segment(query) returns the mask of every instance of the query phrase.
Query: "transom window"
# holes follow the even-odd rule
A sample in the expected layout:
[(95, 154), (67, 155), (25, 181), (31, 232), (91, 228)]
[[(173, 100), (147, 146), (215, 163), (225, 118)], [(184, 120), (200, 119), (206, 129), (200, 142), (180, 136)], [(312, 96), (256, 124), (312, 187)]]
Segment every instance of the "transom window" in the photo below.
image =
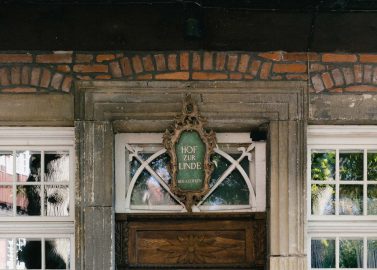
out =
[[(116, 139), (116, 209), (117, 213), (132, 212), (187, 212), (185, 206), (176, 195), (172, 193), (169, 187), (171, 179), (168, 168), (169, 164), (169, 157), (162, 145), (162, 134), (117, 134)], [(211, 158), (214, 168), (210, 182), (210, 190), (193, 208), (193, 212), (228, 211), (265, 211), (265, 143), (252, 143), (249, 134), (217, 134), (218, 144)]]

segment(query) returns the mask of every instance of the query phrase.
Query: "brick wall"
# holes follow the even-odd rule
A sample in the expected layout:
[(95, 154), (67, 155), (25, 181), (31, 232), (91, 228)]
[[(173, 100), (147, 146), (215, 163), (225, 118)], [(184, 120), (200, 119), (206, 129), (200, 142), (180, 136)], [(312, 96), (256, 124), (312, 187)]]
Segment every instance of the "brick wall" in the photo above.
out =
[(158, 52), (35, 52), (0, 52), (0, 92), (43, 92), (56, 91), (69, 92), (73, 90), (73, 80), (219, 80), (293, 80), (308, 81), (311, 91), (317, 93), (323, 92), (332, 93), (377, 91), (377, 54), (310, 53), (289, 53), (280, 51), (259, 53), (255, 52), (225, 52), (193, 51)]

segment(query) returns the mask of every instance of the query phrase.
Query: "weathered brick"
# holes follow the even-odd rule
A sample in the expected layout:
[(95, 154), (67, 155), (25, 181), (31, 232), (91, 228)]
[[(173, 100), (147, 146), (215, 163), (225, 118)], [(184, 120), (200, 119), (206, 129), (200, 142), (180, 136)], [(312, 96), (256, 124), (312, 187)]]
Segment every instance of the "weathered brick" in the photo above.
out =
[(93, 79), (91, 76), (87, 75), (76, 75), (76, 79), (85, 81), (89, 81)]
[(231, 71), (235, 71), (237, 66), (238, 56), (237, 54), (228, 54), (227, 61), (227, 70)]
[(63, 80), (63, 74), (59, 73), (55, 73), (52, 78), (51, 83), (51, 87), (57, 90), (59, 90)]
[(165, 71), (166, 69), (166, 65), (165, 56), (162, 54), (156, 54), (158, 55), (154, 55), (155, 60), (157, 69), (157, 71)]
[(332, 89), (327, 90), (331, 93), (343, 93), (343, 88), (334, 88)]
[(322, 92), (325, 88), (325, 87), (322, 80), (320, 75), (318, 74), (317, 74), (311, 78), (312, 84), (316, 93)]
[(147, 55), (142, 58), (143, 62), (144, 70), (150, 72), (155, 70), (155, 69), (151, 55)]
[(125, 58), (121, 58), (120, 61), (121, 66), (123, 73), (125, 76), (129, 76), (133, 74), (133, 71), (132, 70), (130, 61), (128, 57), (123, 57)]
[(0, 54), (0, 63), (30, 63), (34, 60), (33, 59), (32, 55), (28, 54)]
[(0, 85), (5, 86), (10, 84), (10, 74), (8, 68), (7, 68), (3, 67), (5, 68), (0, 68)]
[(14, 84), (20, 84), (21, 82), (21, 67), (17, 66), (11, 68), (11, 83)]
[(254, 60), (251, 64), (249, 69), (249, 73), (254, 76), (257, 76), (259, 69), (261, 65), (261, 61), (257, 60)]
[(377, 86), (367, 85), (355, 85), (353, 86), (349, 86), (344, 89), (344, 91), (349, 92), (376, 92), (377, 90)]
[(231, 73), (230, 75), (229, 73), (229, 78), (233, 80), (241, 80), (243, 76), (241, 75), (243, 74), (237, 73)]
[(213, 68), (213, 53), (211, 52), (204, 52), (204, 57), (203, 70), (212, 70)]
[(44, 68), (42, 72), (41, 80), (40, 85), (41, 87), (48, 88), (50, 84), (51, 80), (51, 74), (50, 70)]
[(269, 76), (271, 69), (272, 63), (270, 62), (266, 62), (264, 63), (263, 63), (261, 68), (260, 75), (260, 79), (266, 80), (270, 77)]
[(115, 55), (113, 54), (100, 54), (96, 56), (96, 61), (98, 62), (111, 61), (115, 59)]
[(284, 53), (283, 56), (283, 60), (286, 61), (298, 61), (302, 62), (311, 61), (320, 61), (321, 58), (319, 54), (317, 53), (295, 52), (297, 53)]
[(164, 73), (155, 75), (155, 79), (160, 80), (188, 80), (189, 78), (189, 72), (174, 72), (170, 73)]
[(223, 73), (219, 73), (201, 72), (193, 72), (192, 77), (193, 80), (225, 80), (228, 78), (227, 74)]
[(371, 83), (372, 81), (372, 66), (370, 65), (365, 65), (364, 67), (364, 71), (363, 82), (366, 83)]
[(253, 80), (255, 77), (249, 74), (245, 74), (244, 77), (245, 80)]
[(75, 57), (75, 63), (90, 63), (93, 59), (94, 58), (92, 54), (76, 54)]
[(340, 70), (339, 69), (335, 69), (331, 71), (332, 76), (336, 86), (340, 86), (344, 84), (344, 81), (343, 76)]
[(39, 63), (72, 63), (72, 54), (63, 53), (61, 54), (49, 54), (37, 55), (36, 58), (36, 62)]
[(116, 78), (120, 78), (122, 77), (122, 73), (119, 62), (118, 61), (114, 61), (109, 64), (110, 74), (111, 72), (112, 77)]
[(263, 58), (275, 61), (281, 61), (283, 57), (284, 52), (280, 51), (276, 51), (274, 52), (270, 52), (260, 53), (257, 55)]
[(353, 54), (343, 54), (331, 53), (327, 53), (322, 55), (322, 61), (325, 62), (356, 62), (357, 60), (357, 56)]
[(183, 70), (188, 70), (189, 68), (189, 53), (187, 52), (181, 52), (180, 55), (180, 69)]
[(66, 73), (71, 71), (71, 69), (69, 65), (58, 65), (56, 68), (57, 71), (60, 72), (64, 72)]
[(139, 80), (151, 80), (153, 79), (153, 75), (151, 74), (140, 74), (136, 76), (136, 79)]
[(312, 63), (311, 65), (310, 63), (310, 67), (309, 72), (321, 72), (326, 70), (326, 67), (324, 65), (316, 63)]
[(342, 69), (346, 84), (348, 85), (353, 84), (355, 80), (353, 71), (350, 67), (346, 67)]
[(133, 69), (135, 72), (136, 73), (141, 73), (143, 72), (143, 68), (140, 56), (136, 55), (132, 57), (132, 63)]
[(363, 78), (363, 69), (362, 65), (354, 65), (354, 74), (355, 82), (357, 83), (361, 83)]
[(322, 77), (322, 80), (324, 85), (326, 89), (331, 89), (334, 85), (334, 83), (329, 72), (324, 72), (326, 73), (323, 73), (321, 77)]
[(247, 70), (250, 58), (250, 55), (246, 54), (242, 54), (240, 58), (239, 64), (238, 67), (238, 71), (243, 73)]
[(200, 53), (194, 52), (192, 56), (192, 69), (196, 71), (200, 71), (201, 69), (201, 55), (199, 54)]
[(226, 53), (224, 52), (218, 52), (216, 55), (216, 70), (220, 71), (224, 70), (225, 66), (226, 57)]
[(276, 62), (273, 66), (273, 72), (278, 73), (302, 73), (306, 72), (307, 68), (307, 65), (305, 64), (276, 64)]
[(308, 75), (306, 74), (287, 74), (286, 77), (286, 79), (291, 80), (297, 80), (304, 81), (308, 80)]
[(29, 84), (30, 80), (30, 70), (31, 70), (30, 66), (23, 66), (22, 70), (21, 79), (21, 83), (25, 85)]
[(124, 55), (124, 53), (116, 53), (115, 56), (117, 58), (122, 58)]
[(72, 86), (73, 78), (70, 76), (68, 76), (64, 78), (61, 89), (62, 89), (62, 91), (66, 92), (70, 92)]
[(13, 88), (6, 88), (1, 90), (1, 92), (6, 93), (32, 93), (37, 91), (37, 89), (36, 88), (28, 87), (17, 87)]
[(373, 71), (373, 75), (372, 80), (373, 84), (377, 84), (377, 67), (374, 67)]
[(360, 60), (358, 60), (362, 63), (377, 63), (377, 54), (360, 54)]
[(177, 55), (175, 54), (172, 54), (168, 55), (168, 69), (171, 71), (175, 71), (177, 68)]
[(271, 78), (269, 79), (274, 80), (282, 80), (282, 76), (280, 75), (274, 75), (276, 76), (271, 76)]
[(112, 78), (112, 76), (110, 75), (105, 74), (103, 75), (99, 75), (95, 76), (95, 79), (104, 80), (108, 80)]
[(39, 86), (40, 77), (41, 73), (41, 69), (37, 67), (34, 67), (32, 70), (31, 75), (31, 79), (30, 84), (35, 86)]
[(107, 65), (99, 64), (77, 64), (73, 66), (73, 70), (74, 72), (89, 73), (103, 73), (101, 72), (107, 73), (108, 71), (108, 67)]

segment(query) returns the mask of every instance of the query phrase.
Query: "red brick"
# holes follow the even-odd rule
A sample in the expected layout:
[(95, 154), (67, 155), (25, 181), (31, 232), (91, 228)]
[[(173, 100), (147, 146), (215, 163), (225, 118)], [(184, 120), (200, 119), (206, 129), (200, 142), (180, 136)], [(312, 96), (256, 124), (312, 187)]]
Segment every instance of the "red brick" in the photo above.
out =
[(32, 93), (37, 91), (37, 89), (36, 88), (28, 87), (17, 87), (13, 88), (6, 88), (1, 90), (1, 92), (6, 93)]
[(354, 68), (354, 72), (355, 82), (357, 83), (361, 83), (362, 81), (363, 73), (363, 69), (362, 65), (355, 65)]
[(64, 54), (49, 54), (37, 55), (36, 58), (36, 62), (39, 63), (72, 63), (72, 54), (62, 53)]
[(56, 89), (56, 90), (60, 89), (61, 84), (63, 80), (63, 74), (59, 73), (55, 73), (52, 78), (51, 84), (52, 88)]
[(356, 62), (357, 60), (357, 56), (353, 54), (341, 54), (331, 53), (327, 53), (322, 55), (322, 61), (325, 62)]
[(325, 87), (322, 80), (320, 75), (318, 74), (317, 74), (311, 78), (312, 84), (316, 93), (322, 92), (325, 88)]
[(5, 86), (10, 84), (10, 76), (8, 68), (0, 68), (0, 85)]
[(324, 85), (326, 89), (331, 89), (332, 87), (333, 89), (334, 83), (329, 72), (324, 72), (326, 73), (323, 73), (321, 77), (322, 77), (322, 80)]
[(297, 80), (304, 81), (308, 80), (308, 75), (306, 74), (287, 74), (286, 77), (289, 80)]
[(180, 69), (183, 70), (188, 70), (189, 68), (189, 53), (187, 52), (181, 52), (180, 55)]
[(263, 62), (260, 73), (260, 78), (264, 80), (268, 79), (269, 77), (270, 72), (272, 64), (273, 63), (267, 62), (265, 62), (264, 64)]
[(115, 56), (117, 58), (121, 58), (125, 55), (122, 53), (116, 53)]
[(114, 61), (109, 64), (110, 74), (111, 72), (112, 77), (116, 78), (120, 78), (122, 77), (122, 73), (119, 62), (118, 61)]
[(192, 69), (196, 71), (200, 71), (201, 69), (201, 55), (199, 54), (200, 53), (194, 52), (192, 56)]
[(74, 72), (89, 73), (98, 73), (102, 72), (107, 73), (108, 71), (108, 67), (107, 65), (99, 64), (76, 64), (75, 66), (74, 64), (73, 70)]
[(320, 55), (316, 53), (308, 53), (302, 52), (298, 52), (296, 53), (287, 53), (283, 54), (283, 60), (286, 61), (300, 61), (304, 62), (309, 61), (320, 61)]
[(66, 73), (71, 71), (71, 69), (69, 65), (58, 65), (56, 68), (56, 70), (60, 72), (64, 72)]
[(353, 71), (350, 67), (346, 67), (342, 69), (346, 84), (348, 85), (353, 84), (355, 79), (354, 80), (354, 75)]
[(31, 75), (31, 79), (30, 84), (35, 86), (39, 86), (40, 77), (41, 73), (41, 69), (37, 67), (36, 67), (32, 69)]
[(271, 80), (282, 80), (282, 76), (280, 75), (274, 75), (276, 76), (271, 76)]
[(243, 73), (247, 70), (250, 58), (250, 55), (246, 54), (242, 54), (240, 58), (239, 64), (238, 67), (238, 71)]
[(336, 86), (340, 86), (344, 84), (344, 81), (343, 76), (340, 70), (339, 69), (335, 69), (331, 71), (332, 76)]
[(76, 78), (80, 80), (87, 81), (93, 80), (92, 79), (92, 77), (87, 75), (76, 75)]
[(366, 83), (371, 83), (372, 81), (372, 66), (370, 65), (365, 65), (364, 67), (364, 71), (363, 82)]
[(227, 70), (231, 71), (235, 71), (236, 69), (238, 59), (238, 55), (236, 54), (228, 54), (227, 65)]
[(373, 71), (373, 76), (372, 80), (373, 84), (377, 84), (377, 67), (375, 67)]
[(162, 54), (158, 54), (154, 56), (156, 64), (157, 70), (158, 71), (165, 71), (166, 69), (166, 65), (165, 56)]
[(273, 72), (278, 73), (305, 73), (307, 69), (307, 68), (306, 64), (274, 64), (273, 67)]
[(95, 79), (104, 80), (108, 80), (112, 78), (112, 76), (110, 75), (99, 75), (95, 76)]
[(0, 63), (31, 63), (33, 59), (32, 56), (33, 55), (25, 54), (0, 54)]
[(251, 75), (247, 74), (245, 74), (244, 77), (245, 80), (253, 80), (255, 77)]
[(132, 63), (133, 69), (135, 72), (136, 73), (141, 73), (143, 72), (143, 68), (140, 56), (136, 55), (132, 57)]
[(150, 55), (148, 55), (142, 58), (143, 62), (144, 70), (150, 72), (155, 70), (155, 69), (152, 58)]
[(20, 84), (21, 82), (21, 67), (17, 66), (16, 67), (12, 67), (11, 70), (11, 83), (14, 84)]
[(170, 54), (168, 57), (168, 69), (171, 71), (175, 71), (177, 68), (177, 55), (175, 54)]
[(348, 87), (344, 89), (344, 91), (349, 92), (376, 92), (377, 90), (377, 86), (365, 85), (356, 85), (352, 86), (348, 86)]
[(62, 88), (61, 86), (62, 91), (66, 92), (70, 92), (73, 80), (73, 78), (69, 76), (67, 77), (65, 77), (64, 81), (63, 79)]
[(281, 61), (283, 57), (283, 54), (285, 54), (281, 51), (278, 51), (274, 52), (267, 52), (258, 54), (259, 57), (260, 55), (260, 57), (275, 61)]
[(377, 63), (377, 54), (360, 54), (360, 62), (363, 63)]
[(331, 93), (343, 93), (343, 88), (336, 88), (332, 89), (327, 90)]
[(30, 80), (30, 71), (32, 69), (28, 66), (23, 66), (22, 70), (21, 79), (21, 83), (25, 85), (29, 84)]
[(228, 78), (227, 74), (223, 73), (219, 73), (201, 72), (193, 72), (192, 77), (193, 80), (224, 80), (228, 79)]
[(261, 65), (261, 61), (257, 60), (254, 60), (251, 64), (250, 68), (249, 69), (249, 73), (254, 76), (257, 76), (259, 69)]
[(41, 80), (40, 85), (41, 87), (48, 88), (50, 84), (51, 78), (51, 74), (50, 70), (44, 68), (42, 72)]
[(160, 80), (188, 80), (189, 78), (189, 72), (175, 72), (171, 73), (164, 73), (155, 75), (155, 79)]
[(218, 52), (216, 55), (216, 70), (220, 71), (224, 70), (225, 66), (226, 54), (225, 52)]
[(115, 59), (115, 55), (111, 54), (100, 54), (96, 56), (96, 61), (99, 62), (110, 61)]
[(231, 73), (229, 76), (230, 79), (235, 80), (241, 80), (242, 78), (242, 74), (238, 73)]
[(151, 80), (153, 79), (153, 75), (151, 74), (141, 74), (143, 75), (139, 75), (135, 78), (138, 80)]
[(75, 59), (75, 63), (90, 63), (93, 59), (93, 55), (91, 54), (76, 54)]
[(203, 70), (212, 70), (213, 68), (213, 53), (211, 52), (204, 52), (204, 59)]
[(129, 76), (133, 74), (133, 71), (132, 70), (130, 61), (128, 57), (123, 57), (125, 58), (120, 59), (120, 62), (123, 73), (125, 76)]
[(326, 67), (324, 65), (316, 63), (312, 63), (314, 64), (310, 64), (310, 70), (308, 71), (313, 72), (321, 72), (326, 70)]

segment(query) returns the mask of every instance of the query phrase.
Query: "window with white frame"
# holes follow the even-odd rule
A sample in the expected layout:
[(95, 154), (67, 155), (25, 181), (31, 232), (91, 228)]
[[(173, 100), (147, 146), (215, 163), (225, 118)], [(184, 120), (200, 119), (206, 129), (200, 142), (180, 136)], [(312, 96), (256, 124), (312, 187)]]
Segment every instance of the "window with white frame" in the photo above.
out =
[[(115, 139), (116, 165), (116, 212), (121, 213), (144, 212), (187, 212), (185, 206), (170, 190), (169, 186), (171, 179), (168, 168), (169, 157), (162, 143), (162, 134), (152, 133), (128, 133), (126, 134), (116, 134)], [(217, 138), (217, 145), (211, 158), (214, 168), (210, 182), (210, 191), (191, 209), (195, 212), (238, 212), (265, 211), (266, 203), (266, 193), (265, 142), (252, 142), (248, 133), (218, 133)]]
[(310, 269), (377, 269), (377, 126), (309, 126), (308, 130), (307, 169), (308, 217), (308, 264)]
[(42, 270), (53, 269), (74, 269), (74, 170), (75, 166), (74, 159), (74, 128), (50, 128), (46, 127), (30, 128), (0, 127), (0, 269), (38, 269)]

